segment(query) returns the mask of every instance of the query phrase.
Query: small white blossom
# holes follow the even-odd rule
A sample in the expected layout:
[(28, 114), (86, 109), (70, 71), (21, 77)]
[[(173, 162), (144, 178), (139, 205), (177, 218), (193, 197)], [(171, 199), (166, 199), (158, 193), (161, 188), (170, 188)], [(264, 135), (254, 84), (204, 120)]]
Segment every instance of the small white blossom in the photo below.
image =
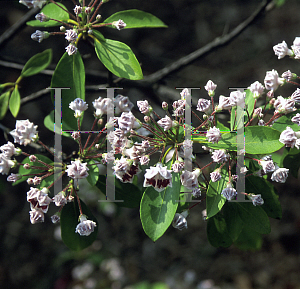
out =
[(77, 32), (73, 29), (69, 29), (71, 30), (66, 30), (65, 35), (65, 39), (70, 42), (75, 42), (77, 40), (78, 36)]
[(24, 5), (28, 8), (35, 8), (37, 7), (41, 9), (43, 5), (48, 1), (46, 0), (19, 0), (19, 4), (20, 3)]
[(267, 71), (266, 74), (264, 81), (265, 87), (268, 90), (275, 91), (278, 87), (278, 86), (283, 84), (285, 80), (284, 78), (280, 78), (277, 71), (273, 69), (272, 71)]
[(167, 186), (172, 187), (172, 176), (171, 172), (173, 171), (167, 169), (167, 167), (162, 165), (161, 163), (157, 163), (156, 167), (150, 166), (150, 169), (146, 169), (146, 172), (144, 176), (145, 177), (143, 185), (145, 187), (153, 186), (155, 190), (159, 192), (163, 191)]
[(136, 119), (132, 113), (133, 112), (123, 112), (119, 118), (118, 119), (118, 125), (120, 129), (124, 131), (125, 135), (126, 134), (132, 129), (140, 127), (140, 125), (138, 121)]
[(7, 177), (7, 181), (10, 182), (16, 182), (19, 178), (20, 180), (20, 176), (21, 175), (12, 173)]
[(207, 112), (210, 110), (211, 101), (206, 99), (200, 98), (198, 101), (197, 107), (196, 110), (206, 113)]
[(117, 21), (112, 22), (112, 26), (113, 26), (119, 30), (120, 30), (126, 27), (126, 23), (122, 20), (120, 19)]
[(219, 99), (219, 103), (217, 107), (216, 106), (216, 110), (226, 110), (231, 109), (233, 104), (232, 103), (230, 97), (226, 97), (222, 95), (220, 95)]
[(188, 171), (183, 171), (180, 177), (181, 182), (183, 186), (189, 190), (192, 190), (198, 187), (198, 178), (201, 172), (200, 169), (197, 169), (192, 172)]
[(71, 161), (71, 165), (67, 165), (66, 173), (67, 173), (70, 178), (76, 179), (80, 179), (85, 178), (88, 176), (88, 172), (86, 171), (90, 170), (87, 168), (87, 163), (80, 163), (82, 162), (78, 159), (74, 161)]
[(115, 110), (115, 114), (119, 114), (123, 112), (130, 112), (131, 110), (134, 106), (132, 102), (130, 102), (129, 98), (119, 94), (114, 99)]
[(271, 180), (274, 181), (281, 183), (285, 183), (288, 176), (289, 169), (284, 168), (280, 168), (278, 167), (273, 173), (271, 177)]
[(49, 37), (50, 35), (47, 31), (43, 31), (37, 30), (32, 34), (31, 35), (31, 39), (40, 43), (45, 39)]
[(55, 195), (52, 199), (52, 200), (55, 204), (57, 206), (63, 206), (67, 204), (67, 200), (65, 196), (65, 193), (63, 192), (59, 192), (59, 193)]
[(69, 56), (76, 54), (78, 49), (77, 48), (74, 44), (70, 43), (65, 49)]
[(175, 124), (170, 117), (166, 115), (163, 119), (162, 117), (158, 122), (157, 120), (158, 125), (162, 127), (164, 130), (165, 131), (166, 131), (173, 127)]
[(290, 70), (285, 71), (287, 72), (282, 73), (281, 77), (288, 81), (290, 81), (295, 77), (295, 73), (294, 75)]
[(217, 85), (210, 80), (209, 80), (205, 86), (204, 87), (206, 91), (207, 91), (209, 96), (213, 96), (214, 94), (215, 88), (216, 90)]
[(173, 172), (178, 173), (184, 168), (184, 162), (180, 162), (176, 161), (172, 166), (172, 168)]
[(240, 173), (244, 174), (248, 171), (247, 167), (241, 167), (240, 169)]
[(36, 20), (40, 21), (41, 22), (45, 22), (49, 21), (50, 18), (47, 16), (42, 12), (40, 13), (35, 16)]
[(0, 149), (5, 156), (7, 158), (11, 158), (15, 153), (15, 148), (14, 144), (8, 141), (7, 144), (1, 146)]
[(283, 58), (287, 55), (291, 56), (293, 55), (293, 51), (289, 49), (285, 41), (282, 41), (284, 42), (278, 44), (274, 46), (273, 45), (273, 49), (274, 51), (276, 56), (278, 56), (278, 59), (282, 59)]
[(258, 122), (258, 126), (265, 126), (265, 121), (262, 119), (261, 118)]
[(30, 220), (31, 224), (35, 224), (37, 223), (44, 222), (44, 213), (39, 209), (34, 209), (29, 212), (30, 216)]
[(88, 109), (88, 105), (84, 100), (80, 98), (77, 98), (69, 104), (69, 108), (75, 111), (74, 116), (77, 118), (81, 117), (83, 111), (84, 111)]
[(15, 165), (15, 162), (6, 157), (3, 153), (1, 154), (0, 155), (0, 172), (2, 175), (7, 174), (8, 174), (10, 169)]
[(295, 110), (295, 101), (291, 99), (288, 98), (288, 99), (281, 97), (283, 96), (278, 96), (274, 103), (274, 107), (276, 111), (277, 112), (286, 114)]
[(214, 143), (218, 143), (218, 142), (221, 138), (221, 133), (219, 128), (213, 127), (214, 128), (210, 128), (207, 132), (206, 137), (208, 141)]
[(261, 205), (265, 204), (264, 203), (264, 201), (261, 197), (261, 194), (256, 194), (258, 195), (251, 195), (249, 196), (254, 206)]
[(264, 89), (264, 87), (260, 82), (256, 81), (255, 82), (251, 84), (248, 88), (253, 94), (253, 96), (255, 99), (259, 98), (262, 93), (263, 93)]
[(233, 106), (242, 105), (240, 104), (244, 103), (244, 101), (246, 94), (245, 92), (242, 92), (238, 90), (236, 91), (234, 91), (230, 93), (229, 99), (232, 105)]
[(32, 142), (33, 141), (37, 140), (37, 133), (36, 128), (37, 130), (37, 125), (35, 125), (27, 120), (17, 120), (16, 123), (16, 128), (12, 131), (10, 133), (14, 138), (14, 142), (25, 146)]
[(286, 147), (290, 147), (293, 148), (297, 139), (295, 132), (289, 127), (287, 127), (280, 135), (279, 141), (284, 144), (285, 144)]
[(108, 110), (113, 112), (114, 107), (113, 102), (113, 100), (109, 98), (104, 98), (100, 97), (94, 101), (93, 104), (93, 105), (96, 110), (95, 115), (98, 119), (99, 118), (104, 114), (108, 114), (107, 113)]
[(291, 47), (293, 51), (295, 56), (293, 57), (296, 59), (300, 59), (300, 37), (296, 37), (294, 40), (293, 45)]
[(182, 214), (176, 213), (172, 222), (172, 226), (177, 229), (181, 230), (183, 229), (187, 229), (187, 223), (186, 216), (185, 216)]
[(191, 96), (190, 95), (188, 88), (184, 88), (181, 92), (181, 94), (180, 92), (181, 98), (182, 100), (186, 99), (187, 96)]
[(143, 156), (139, 158), (140, 164), (143, 165), (148, 165), (150, 161), (150, 160), (149, 156)]
[(137, 105), (141, 113), (145, 114), (149, 114), (150, 110), (151, 112), (151, 107), (148, 102), (149, 101), (145, 100), (143, 101), (137, 101)]
[(80, 223), (77, 226), (75, 230), (75, 233), (77, 233), (82, 236), (89, 236), (93, 231), (94, 233), (94, 228), (97, 226), (95, 222), (90, 220), (87, 220), (86, 216), (82, 215), (78, 218), (80, 219)]
[(227, 161), (228, 157), (226, 154), (226, 151), (221, 149), (222, 150), (216, 150), (213, 152), (211, 158), (212, 156), (213, 162), (219, 163), (223, 163), (221, 162)]
[(215, 171), (211, 173), (210, 172), (210, 177), (212, 182), (216, 182), (220, 180), (222, 176), (221, 175), (219, 171), (220, 170), (217, 170)]
[(29, 191), (27, 193), (27, 200), (30, 204), (31, 206), (31, 210), (39, 210), (45, 213), (48, 211), (49, 205), (52, 201), (50, 197), (49, 199), (48, 192), (49, 192), (48, 189), (44, 188), (41, 190), (31, 187)]
[(230, 183), (227, 187), (228, 188), (223, 189), (223, 190), (221, 194), (222, 195), (228, 200), (232, 200), (236, 198), (237, 193), (235, 189), (231, 187)]
[(76, 5), (73, 10), (75, 14), (76, 15), (80, 14), (82, 11), (82, 7), (78, 5)]
[(292, 122), (298, 124), (299, 127), (300, 125), (300, 113), (297, 113), (291, 120)]
[(265, 174), (271, 172), (273, 172), (275, 170), (275, 166), (272, 160), (260, 160), (259, 163), (262, 167)]
[(296, 103), (300, 103), (300, 89), (298, 88), (297, 87), (296, 92), (295, 90), (291, 96), (291, 99), (295, 101)]

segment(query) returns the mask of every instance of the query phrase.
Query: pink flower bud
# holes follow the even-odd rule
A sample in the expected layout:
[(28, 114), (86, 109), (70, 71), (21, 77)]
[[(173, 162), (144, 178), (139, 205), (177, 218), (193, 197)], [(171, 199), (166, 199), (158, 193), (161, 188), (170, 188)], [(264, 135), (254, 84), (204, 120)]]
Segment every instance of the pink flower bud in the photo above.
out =
[(208, 142), (217, 143), (218, 143), (218, 142), (221, 138), (221, 133), (219, 128), (213, 127), (214, 128), (210, 128), (207, 132), (206, 137), (208, 141)]
[(218, 85), (214, 84), (210, 79), (204, 87), (207, 92), (208, 92), (209, 96), (213, 96), (214, 94), (214, 93), (215, 90), (217, 86)]
[(126, 27), (126, 23), (122, 20), (120, 19), (117, 21), (112, 22), (112, 26), (113, 26), (119, 30), (120, 30)]
[(86, 216), (82, 215), (79, 218), (80, 222), (77, 226), (75, 230), (75, 233), (77, 233), (82, 236), (89, 236), (93, 231), (94, 233), (94, 228), (97, 226), (95, 222), (90, 220), (87, 220)]
[(196, 110), (198, 110), (198, 111), (206, 113), (207, 112), (210, 110), (211, 101), (206, 99), (200, 98), (198, 101), (197, 107)]

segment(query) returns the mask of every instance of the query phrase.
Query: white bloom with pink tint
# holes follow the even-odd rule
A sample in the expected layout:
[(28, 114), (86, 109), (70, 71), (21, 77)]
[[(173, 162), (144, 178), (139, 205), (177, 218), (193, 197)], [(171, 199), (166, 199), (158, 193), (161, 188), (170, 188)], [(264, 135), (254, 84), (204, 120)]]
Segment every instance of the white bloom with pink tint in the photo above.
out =
[(49, 205), (52, 201), (52, 200), (48, 195), (49, 190), (45, 188), (44, 188), (41, 190), (31, 187), (29, 191), (27, 193), (27, 201), (30, 203), (31, 207), (32, 210), (37, 209), (35, 210), (40, 210), (44, 213), (46, 213), (48, 211)]
[(274, 181), (281, 183), (285, 183), (288, 176), (289, 170), (290, 169), (283, 168), (279, 168), (278, 165), (276, 169), (273, 173), (271, 177), (271, 180)]
[(217, 86), (214, 82), (213, 84), (213, 81), (209, 80), (205, 86), (204, 87), (206, 91), (207, 91), (209, 96), (213, 96), (214, 94), (214, 92)]
[(219, 128), (213, 127), (214, 128), (210, 128), (207, 132), (206, 137), (208, 141), (214, 143), (218, 143), (218, 142), (221, 138), (221, 133)]
[(296, 134), (295, 133), (292, 128), (288, 127), (280, 134), (280, 136), (279, 141), (284, 144), (285, 144), (286, 147), (291, 147), (292, 149), (295, 145), (297, 138)]
[(143, 186), (146, 187), (153, 186), (155, 190), (159, 192), (163, 191), (167, 186), (172, 187), (172, 176), (171, 172), (173, 171), (167, 169), (167, 167), (162, 165), (161, 163), (157, 163), (156, 167), (150, 166), (150, 169), (146, 169), (146, 172), (144, 176), (144, 181)]
[(76, 54), (78, 49), (74, 44), (70, 43), (65, 49), (69, 56)]
[(149, 114), (150, 110), (151, 110), (151, 106), (149, 104), (147, 100), (143, 100), (145, 101), (137, 101), (137, 105), (141, 113), (145, 114)]
[(205, 113), (209, 111), (210, 109), (211, 101), (206, 99), (200, 98), (198, 101), (197, 108), (195, 109), (201, 112), (205, 112)]
[(281, 59), (288, 55), (288, 56), (292, 56), (293, 55), (293, 51), (292, 50), (288, 48), (287, 44), (284, 40), (283, 42), (278, 44), (274, 46), (273, 45), (273, 49), (274, 51), (276, 56), (278, 56), (278, 59)]
[(88, 105), (84, 100), (80, 98), (77, 98), (69, 104), (69, 108), (73, 110), (75, 112), (74, 115), (76, 118), (81, 117), (83, 111), (87, 110), (88, 109)]
[(5, 156), (7, 158), (11, 158), (15, 153), (15, 148), (14, 144), (8, 141), (7, 144), (1, 146), (0, 149)]
[(81, 160), (78, 159), (74, 161), (71, 161), (71, 165), (67, 165), (66, 173), (67, 173), (70, 178), (77, 179), (82, 179), (87, 177), (88, 176), (88, 172), (86, 171), (90, 170), (87, 168), (87, 163), (82, 163)]
[(10, 182), (15, 182), (19, 179), (20, 179), (21, 176), (18, 174), (11, 173), (7, 178), (7, 181)]
[(280, 113), (284, 113), (286, 114), (290, 112), (295, 111), (295, 102), (293, 99), (289, 98), (283, 98), (282, 96), (278, 96), (274, 103), (274, 107), (276, 111), (276, 112)]
[(15, 165), (15, 161), (13, 161), (8, 158), (2, 153), (1, 155), (0, 153), (0, 172), (3, 176), (5, 174), (7, 175), (8, 174), (10, 169)]
[(65, 196), (65, 193), (63, 192), (59, 192), (59, 193), (55, 195), (52, 199), (52, 201), (56, 204), (54, 205), (61, 207), (59, 206), (63, 206), (67, 204), (67, 200)]
[(199, 169), (197, 169), (192, 172), (188, 171), (183, 171), (180, 177), (181, 182), (183, 186), (189, 190), (193, 190), (198, 187), (198, 178), (201, 173), (201, 170)]
[(120, 30), (126, 27), (126, 23), (122, 20), (120, 19), (117, 21), (112, 22), (112, 26), (113, 26), (119, 30)]
[(29, 212), (30, 216), (30, 220), (31, 224), (35, 224), (37, 223), (44, 222), (44, 213), (39, 209), (34, 209)]
[(87, 219), (85, 215), (82, 215), (79, 217), (80, 223), (76, 226), (75, 233), (77, 233), (81, 236), (88, 236), (93, 232), (94, 232), (95, 227), (97, 226), (95, 222)]
[(219, 103), (217, 107), (216, 106), (216, 110), (226, 110), (231, 109), (233, 104), (232, 103), (230, 98), (228, 97), (226, 97), (222, 95), (220, 95), (219, 99)]
[(19, 0), (19, 4), (20, 3), (24, 5), (28, 8), (35, 8), (37, 7), (41, 9), (43, 5), (48, 1), (45, 0)]
[(265, 88), (264, 87), (260, 82), (256, 81), (255, 82), (251, 84), (248, 88), (253, 94), (253, 97), (256, 99), (260, 97), (260, 96), (263, 92)]
[(275, 166), (272, 160), (260, 160), (259, 163), (262, 167), (265, 174), (271, 172), (273, 172), (275, 170)]
[(114, 105), (112, 99), (108, 98), (104, 98), (100, 97), (94, 101), (93, 104), (94, 108), (96, 109), (95, 114), (96, 117), (99, 118), (104, 114), (108, 114), (107, 113), (108, 110), (112, 112), (114, 112)]
[(181, 99), (186, 99), (186, 97), (191, 95), (188, 88), (185, 88), (181, 91), (180, 96), (181, 94)]
[(297, 113), (291, 120), (292, 122), (298, 124), (299, 127), (300, 125), (300, 113)]
[(9, 133), (14, 137), (14, 142), (25, 146), (32, 142), (32, 141), (36, 141), (38, 139), (37, 130), (36, 132), (37, 126), (32, 123), (27, 119), (28, 120), (17, 120), (16, 122), (16, 126), (14, 130)]
[(133, 112), (123, 112), (119, 118), (118, 119), (118, 125), (120, 129), (124, 131), (124, 134), (127, 134), (132, 129), (140, 127), (140, 125), (138, 121), (136, 119), (132, 113)]
[(232, 106), (235, 106), (240, 105), (244, 103), (246, 94), (245, 92), (242, 92), (238, 90), (236, 91), (234, 91), (230, 93), (229, 99), (231, 103)]
[(223, 163), (221, 162), (227, 161), (228, 157), (226, 154), (226, 151), (221, 149), (222, 150), (216, 150), (213, 152), (211, 158), (212, 156), (213, 162), (219, 163)]
[(170, 117), (166, 115), (163, 119), (162, 117), (158, 122), (157, 120), (158, 125), (162, 127), (164, 130), (165, 131), (166, 131), (173, 127), (175, 124)]
[(115, 114), (119, 114), (123, 112), (130, 112), (134, 105), (129, 99), (127, 96), (125, 96), (118, 94), (114, 99), (115, 110)]
[(294, 58), (296, 59), (300, 59), (300, 37), (296, 37), (294, 40), (293, 45), (291, 47), (294, 53)]
[(217, 170), (211, 173), (210, 174), (211, 180), (212, 182), (216, 182), (220, 180), (221, 180), (222, 177), (219, 171), (220, 170)]
[(69, 29), (71, 30), (66, 30), (65, 35), (65, 39), (70, 42), (75, 42), (77, 40), (78, 36), (77, 32), (73, 29)]
[(275, 91), (278, 87), (278, 86), (283, 84), (285, 80), (284, 78), (280, 78), (277, 71), (273, 69), (272, 71), (267, 71), (266, 74), (264, 81), (265, 87), (268, 90)]
[(293, 93), (291, 96), (291, 99), (295, 101), (296, 103), (300, 103), (300, 90), (298, 87)]

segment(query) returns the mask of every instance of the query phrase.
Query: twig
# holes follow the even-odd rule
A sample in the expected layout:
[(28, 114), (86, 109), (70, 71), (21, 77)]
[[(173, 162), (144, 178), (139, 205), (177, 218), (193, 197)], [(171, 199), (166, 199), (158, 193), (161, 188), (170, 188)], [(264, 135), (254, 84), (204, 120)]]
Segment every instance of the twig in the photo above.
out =
[(49, 89), (45, 89), (38, 91), (25, 97), (21, 99), (20, 104), (21, 102), (21, 105), (28, 102), (38, 98), (43, 95), (48, 94), (46, 93), (50, 93)]

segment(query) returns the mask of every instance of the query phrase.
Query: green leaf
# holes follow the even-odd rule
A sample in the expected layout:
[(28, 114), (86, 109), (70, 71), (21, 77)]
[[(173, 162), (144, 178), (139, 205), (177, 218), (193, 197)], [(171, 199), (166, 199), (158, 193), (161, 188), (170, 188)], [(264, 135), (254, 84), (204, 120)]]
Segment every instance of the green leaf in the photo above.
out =
[(172, 173), (172, 187), (168, 187), (160, 192), (156, 191), (152, 186), (147, 188), (144, 193), (141, 201), (140, 208), (140, 215), (143, 228), (145, 232), (154, 242), (161, 237), (171, 224), (174, 218), (178, 205), (180, 186), (179, 173)]
[(98, 36), (97, 31), (93, 30), (93, 32), (96, 37), (94, 38), (95, 50), (98, 57), (100, 61), (104, 64), (106, 68), (117, 76), (120, 77), (133, 80), (138, 80), (143, 78), (142, 71), (140, 65), (131, 49), (124, 43), (108, 39), (104, 40)]
[[(48, 171), (48, 168), (44, 165), (38, 162), (39, 161), (34, 162), (30, 162), (29, 157), (25, 157), (27, 158), (23, 159), (22, 164), (24, 164), (29, 163), (30, 165), (37, 166), (43, 168), (45, 168), (45, 170), (35, 169), (26, 169), (22, 166), (23, 165), (19, 166), (18, 174), (23, 175), (34, 174), (31, 176), (32, 178), (39, 173)], [(45, 179), (44, 178), (39, 186), (40, 187), (46, 187), (50, 185), (53, 181), (54, 180), (53, 176), (54, 175), (50, 176)], [(45, 163), (53, 165), (53, 160), (52, 160), (47, 157), (43, 155), (37, 154), (35, 154), (38, 160), (39, 160)], [(12, 184), (14, 186), (18, 184), (27, 180), (29, 176), (23, 176), (23, 177)]]
[(210, 218), (217, 214), (222, 208), (226, 201), (226, 198), (221, 195), (222, 190), (226, 187), (229, 180), (228, 173), (228, 172), (225, 166), (221, 170), (222, 179), (216, 182), (212, 182), (210, 179), (209, 185), (206, 196), (206, 202), (207, 218)]
[(87, 216), (87, 219), (96, 222), (97, 225), (92, 233), (88, 236), (81, 236), (77, 233), (74, 232), (78, 224), (78, 219), (80, 214), (77, 201), (75, 197), (74, 202), (69, 203), (63, 207), (60, 218), (61, 230), (61, 235), (62, 239), (66, 246), (68, 246), (71, 250), (78, 251), (85, 249), (89, 246), (96, 240), (98, 231), (98, 223), (96, 219), (81, 199), (80, 202), (82, 209), (83, 214)]
[(0, 95), (0, 120), (3, 119), (6, 114), (8, 108), (9, 100), (11, 92), (10, 90)]
[(298, 149), (296, 148), (290, 148), (289, 151), (286, 147), (285, 150), (289, 152), (287, 154), (283, 156), (282, 165), (284, 168), (288, 168), (290, 173), (296, 178), (298, 177), (298, 173), (300, 165), (300, 153)]
[(229, 235), (233, 241), (236, 241), (240, 234), (244, 226), (244, 224), (239, 215), (235, 202), (228, 202), (223, 206), (223, 210), (224, 218), (226, 222), (227, 228)]
[(90, 184), (91, 186), (95, 186), (98, 180), (99, 176), (99, 169), (98, 167), (93, 160), (91, 160), (87, 162), (88, 164), (88, 170), (89, 168), (87, 180)]
[[(74, 116), (74, 111), (69, 108), (69, 103), (78, 98), (85, 100), (85, 71), (83, 62), (79, 52), (70, 56), (65, 52), (57, 65), (51, 80), (51, 88), (71, 88), (69, 89), (61, 89), (62, 98), (61, 96), (62, 110), (62, 130), (77, 130), (77, 120)], [(54, 94), (54, 90), (51, 90), (52, 100)]]
[(236, 202), (237, 206), (236, 206), (239, 213), (240, 218), (242, 219), (245, 225), (246, 226), (259, 233), (263, 234), (267, 234), (271, 232), (271, 229), (269, 220), (268, 216), (264, 210), (261, 206), (254, 206), (251, 201), (251, 203), (247, 202)]
[(259, 233), (247, 227), (244, 227), (238, 238), (234, 243), (235, 246), (242, 250), (258, 250), (261, 248), (262, 244), (262, 235)]
[[(49, 4), (44, 6), (41, 11), (42, 12), (47, 16), (53, 19), (58, 20), (65, 22), (69, 19), (69, 13), (63, 10), (62, 8), (67, 9), (63, 4), (59, 3), (57, 3), (60, 7), (53, 3), (49, 3)], [(49, 27), (58, 26), (62, 25), (62, 23), (52, 20), (50, 20), (46, 22), (41, 22), (38, 20), (31, 20), (33, 21), (28, 21), (26, 24), (30, 26), (37, 27)]]
[(292, 117), (293, 117), (298, 113), (300, 113), (300, 111), (299, 109), (295, 111), (282, 116), (276, 120), (272, 127), (280, 132), (281, 132), (285, 130), (287, 126), (291, 127), (294, 131), (298, 131), (299, 129), (299, 128), (298, 124), (294, 123), (291, 121)]
[[(115, 204), (118, 206), (122, 207), (135, 208), (139, 207), (142, 195), (142, 194), (138, 187), (130, 183), (124, 183), (120, 182), (116, 177), (115, 180), (115, 200), (123, 200), (123, 202), (116, 202)], [(102, 175), (99, 175), (98, 180), (96, 184), (97, 188), (105, 195), (106, 195), (106, 177)]]
[[(55, 110), (51, 111), (49, 115), (47, 115), (44, 119), (44, 124), (46, 128), (53, 132), (54, 132), (54, 123), (55, 125), (54, 118), (54, 111)], [(65, 122), (65, 118), (60, 121), (62, 121), (62, 125), (64, 128), (65, 129), (71, 130), (74, 128), (69, 127), (67, 123)], [(62, 131), (62, 135), (67, 137), (71, 137), (71, 134), (66, 132)]]
[(271, 183), (264, 179), (256, 176), (247, 176), (245, 180), (245, 190), (247, 194), (260, 194), (264, 201), (264, 203), (261, 207), (264, 209), (268, 216), (277, 219), (281, 219), (282, 215), (281, 205), (280, 204), (278, 196), (275, 191), (274, 187)]
[(14, 117), (17, 117), (20, 107), (20, 95), (19, 91), (17, 87), (16, 86), (12, 92), (11, 96), (9, 100), (9, 108), (11, 112)]
[[(279, 142), (280, 132), (271, 127), (261, 126), (249, 126), (245, 128), (245, 149), (246, 153), (251, 154), (268, 154), (278, 150), (285, 145)], [(232, 151), (237, 151), (236, 132), (232, 132), (228, 133), (224, 132), (221, 139), (218, 143), (213, 144), (207, 141), (204, 136), (193, 136), (193, 140), (197, 142), (202, 143), (211, 148), (218, 149), (224, 149)]]
[(207, 237), (211, 245), (215, 247), (229, 247), (232, 243), (232, 241), (227, 230), (227, 226), (224, 217), (219, 214), (218, 214), (208, 219), (207, 226)]
[(23, 68), (21, 72), (21, 76), (24, 77), (32, 76), (33, 75), (37, 74), (43, 70), (48, 67), (48, 66), (51, 62), (52, 58), (52, 50), (50, 49), (48, 49), (44, 51), (35, 55), (29, 59)]
[(217, 121), (216, 126), (216, 128), (219, 128), (221, 132), (230, 131), (230, 129), (223, 124), (221, 122)]
[[(124, 21), (126, 23), (126, 27), (123, 29), (134, 28), (151, 28), (164, 27), (168, 27), (162, 21), (155, 16), (149, 13), (135, 9), (131, 9), (133, 10), (127, 10), (118, 12), (112, 15), (103, 22), (106, 23), (111, 23), (120, 19)], [(116, 28), (112, 26), (108, 26), (114, 28)]]

